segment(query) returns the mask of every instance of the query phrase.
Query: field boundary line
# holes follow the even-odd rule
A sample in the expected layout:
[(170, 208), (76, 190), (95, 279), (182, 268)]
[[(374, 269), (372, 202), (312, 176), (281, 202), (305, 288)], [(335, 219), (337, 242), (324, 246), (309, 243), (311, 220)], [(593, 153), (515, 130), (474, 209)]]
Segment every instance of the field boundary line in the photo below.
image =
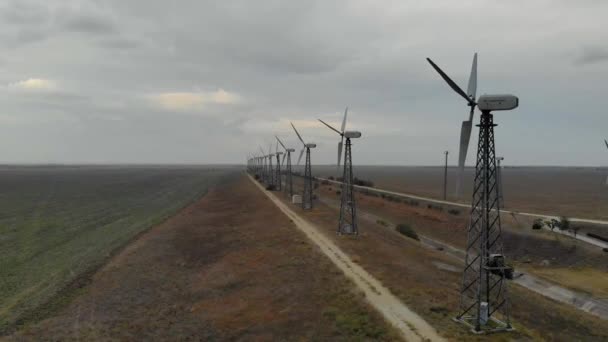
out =
[(351, 260), (349, 256), (327, 237), (313, 224), (302, 218), (273, 194), (266, 190), (248, 174), (248, 177), (287, 217), (291, 219), (298, 229), (304, 233), (312, 242), (316, 244), (325, 255), (365, 294), (365, 299), (391, 324), (400, 331), (406, 341), (445, 341), (430, 324), (404, 304), (383, 285), (363, 268)]
[[(353, 185), (355, 188), (372, 192), (377, 193), (393, 195), (405, 198), (409, 198), (432, 203), (442, 204), (470, 209), (471, 205), (462, 203), (435, 199), (411, 194), (403, 193), (382, 189), (357, 185)], [(575, 235), (569, 232), (557, 229), (552, 232), (570, 237), (601, 248), (608, 248), (608, 243), (583, 235)], [(548, 215), (531, 213), (500, 209), (501, 214), (507, 214), (525, 216), (535, 218), (560, 220), (560, 217), (552, 215)], [(588, 219), (578, 218), (568, 218), (572, 222), (608, 225), (608, 221)], [(327, 181), (335, 184), (342, 185), (342, 182), (319, 177), (315, 177), (316, 180)], [(547, 230), (552, 231), (547, 227), (543, 227)]]

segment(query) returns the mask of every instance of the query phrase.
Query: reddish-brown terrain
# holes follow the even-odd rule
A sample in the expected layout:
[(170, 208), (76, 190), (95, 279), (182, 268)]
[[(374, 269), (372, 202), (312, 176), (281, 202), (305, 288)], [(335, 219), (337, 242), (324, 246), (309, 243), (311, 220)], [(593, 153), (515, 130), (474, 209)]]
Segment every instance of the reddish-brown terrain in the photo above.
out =
[(74, 300), (52, 317), (26, 327), (11, 336), (8, 340), (236, 340), (341, 340), (348, 341), (362, 339), (395, 340), (397, 335), (365, 302), (349, 281), (293, 225), (251, 182), (244, 178), (216, 188), (206, 196), (164, 223), (150, 230), (108, 262)]

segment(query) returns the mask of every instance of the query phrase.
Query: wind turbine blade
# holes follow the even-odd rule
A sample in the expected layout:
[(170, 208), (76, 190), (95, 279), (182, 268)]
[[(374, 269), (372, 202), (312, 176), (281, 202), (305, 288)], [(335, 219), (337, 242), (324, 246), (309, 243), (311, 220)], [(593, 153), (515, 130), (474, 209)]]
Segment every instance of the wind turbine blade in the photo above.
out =
[(448, 84), (452, 89), (466, 100), (469, 104), (470, 105), (475, 105), (476, 103), (470, 98), (468, 96), (457, 84), (453, 81), (429, 58), (427, 58), (427, 60), (431, 65), (440, 75)]
[(461, 187), (464, 180), (464, 170), (468, 148), (469, 143), (472, 129), (472, 121), (463, 121), (461, 126), (460, 143), (459, 149), (458, 170), (458, 174), (456, 186), (456, 193), (457, 197), (461, 197), (461, 193), (462, 189)]
[(338, 168), (340, 166), (342, 150), (343, 146), (343, 142), (341, 140), (338, 144), (338, 159), (337, 164)]
[(287, 150), (287, 149), (280, 139), (278, 138), (279, 137), (275, 135), (275, 137), (282, 147), (286, 150)]
[(287, 153), (284, 153), (283, 156), (282, 160), (281, 165), (284, 165), (285, 164), (285, 160), (287, 156)]
[(297, 165), (299, 165), (301, 161), (301, 159), (305, 150), (305, 148), (302, 148), (301, 152), (300, 152), (298, 160)]
[(262, 151), (262, 156), (265, 156), (265, 153), (261, 146), (259, 146), (261, 153)]
[(348, 108), (347, 106), (344, 113), (343, 122), (342, 120), (341, 130), (342, 134), (343, 134), (345, 130), (347, 117)]
[(339, 134), (342, 135), (342, 132), (341, 132), (334, 128), (333, 127), (322, 120), (321, 119), (317, 119), (329, 128)]
[(305, 142), (304, 141), (297, 130), (293, 124), (293, 123), (290, 122), (290, 123), (299, 139), (302, 143), (304, 146), (305, 144)]
[(472, 100), (474, 101), (476, 100), (477, 78), (477, 53), (475, 53), (474, 56), (470, 75), (469, 80), (467, 93)]
[(608, 148), (608, 140), (607, 142), (605, 138), (604, 140), (607, 148)]

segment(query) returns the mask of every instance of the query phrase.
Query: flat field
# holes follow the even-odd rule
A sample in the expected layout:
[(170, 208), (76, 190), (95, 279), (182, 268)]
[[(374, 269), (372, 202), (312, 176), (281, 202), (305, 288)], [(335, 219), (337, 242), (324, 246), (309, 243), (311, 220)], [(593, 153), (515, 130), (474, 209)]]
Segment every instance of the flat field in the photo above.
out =
[(165, 222), (147, 231), (116, 255), (92, 277), (91, 283), (65, 307), (50, 318), (28, 326), (8, 338), (15, 341), (48, 340), (58, 341), (67, 340), (94, 341), (98, 340), (231, 341), (363, 341), (367, 340), (394, 341), (400, 338), (365, 301), (362, 294), (291, 221), (250, 181), (244, 177), (224, 182)]
[(189, 203), (206, 193), (208, 188), (236, 170), (205, 167), (124, 167), (2, 166), (0, 173), (0, 335), (8, 333), (23, 324), (46, 316), (67, 301), (87, 282), (89, 277), (109, 256), (144, 230), (161, 222)]
[[(506, 167), (502, 169), (504, 205), (505, 209), (523, 212), (528, 212), (560, 216), (608, 220), (608, 186), (604, 185), (608, 172), (608, 168), (558, 167)], [(364, 166), (355, 166), (355, 176), (367, 180), (371, 180), (377, 187), (394, 191), (415, 194), (439, 199), (443, 199), (443, 167)], [(465, 171), (464, 191), (462, 201), (469, 203), (472, 195), (474, 168), (468, 167)], [(314, 176), (324, 177), (342, 175), (335, 166), (315, 166), (312, 167)], [(454, 195), (457, 169), (451, 166), (448, 170), (448, 200), (459, 201)]]
[[(510, 286), (512, 309), (512, 319), (517, 330), (511, 333), (482, 336), (473, 335), (466, 329), (450, 320), (457, 314), (459, 294), (461, 283), (462, 262), (450, 256), (444, 249), (430, 248), (421, 242), (404, 236), (395, 231), (394, 224), (405, 223), (420, 235), (432, 238), (460, 248), (464, 246), (466, 235), (466, 215), (461, 211), (457, 214), (447, 213), (445, 209), (429, 208), (425, 205), (391, 201), (382, 198), (360, 194), (356, 195), (358, 208), (360, 233), (358, 237), (340, 236), (335, 234), (338, 217), (338, 206), (331, 204), (340, 201), (334, 184), (320, 185), (315, 191), (319, 199), (313, 211), (305, 212), (297, 208), (300, 214), (324, 229), (326, 235), (386, 286), (407, 305), (418, 313), (450, 340), (477, 341), (545, 340), (550, 341), (600, 341), (608, 338), (608, 328), (604, 320), (563, 303), (556, 302), (537, 293), (514, 284)], [(596, 279), (594, 283), (604, 286), (596, 291), (580, 287), (581, 276), (590, 277), (606, 272), (605, 255), (602, 251), (544, 231), (532, 231), (527, 223), (520, 228), (515, 222), (509, 222), (505, 224), (504, 244), (508, 261), (514, 263), (517, 271), (521, 271), (520, 266), (545, 271), (544, 276), (565, 287), (600, 296), (606, 284), (606, 278)], [(569, 279), (573, 272), (581, 273), (578, 280)], [(296, 181), (297, 187), (301, 192), (300, 181)], [(366, 213), (375, 214), (374, 218)]]

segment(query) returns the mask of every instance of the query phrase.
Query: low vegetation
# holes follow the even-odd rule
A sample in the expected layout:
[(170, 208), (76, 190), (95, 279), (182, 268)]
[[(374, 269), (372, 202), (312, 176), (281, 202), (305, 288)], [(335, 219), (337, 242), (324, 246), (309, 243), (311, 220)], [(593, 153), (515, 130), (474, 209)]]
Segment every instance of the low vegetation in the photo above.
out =
[(403, 235), (404, 235), (412, 239), (419, 241), (419, 238), (417, 234), (411, 226), (407, 224), (401, 223), (396, 226), (396, 231)]
[(186, 205), (206, 192), (208, 187), (218, 181), (226, 172), (200, 168), (120, 167), (13, 167), (0, 169), (0, 186), (3, 190), (0, 202), (3, 214), (0, 219), (0, 335), (11, 331), (18, 325), (41, 318), (62, 304), (80, 287), (86, 284), (88, 275), (92, 274), (110, 255), (144, 230), (164, 220)]

